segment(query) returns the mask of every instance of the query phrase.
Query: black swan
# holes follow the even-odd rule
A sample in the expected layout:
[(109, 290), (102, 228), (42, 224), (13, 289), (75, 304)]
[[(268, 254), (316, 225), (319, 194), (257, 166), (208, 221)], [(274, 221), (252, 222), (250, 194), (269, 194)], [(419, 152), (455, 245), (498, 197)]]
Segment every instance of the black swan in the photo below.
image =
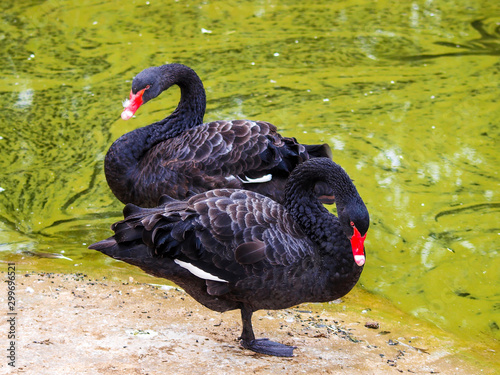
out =
[[(245, 120), (217, 121), (203, 124), (206, 102), (204, 87), (198, 75), (189, 67), (179, 64), (168, 64), (163, 66), (146, 68), (133, 79), (129, 100), (125, 103), (121, 118), (128, 120), (139, 107), (173, 85), (179, 85), (181, 92), (181, 98), (175, 111), (163, 120), (127, 133), (113, 143), (105, 158), (105, 171), (107, 182), (115, 196), (123, 203), (131, 203), (144, 207), (155, 207), (163, 194), (177, 199), (184, 199), (195, 194), (218, 188), (242, 188), (258, 192), (282, 202), (285, 182), (291, 170), (298, 164), (312, 157), (332, 157), (329, 145), (302, 145), (293, 138), (281, 137), (274, 125), (266, 122)], [(323, 196), (323, 203), (333, 203), (333, 199), (323, 186), (317, 186), (318, 196)]]
[[(242, 347), (264, 354), (289, 357), (293, 355), (293, 347), (263, 339), (255, 339), (251, 322), (252, 312), (261, 309), (283, 309), (305, 302), (324, 302), (334, 300), (348, 293), (358, 281), (365, 262), (364, 242), (369, 225), (369, 214), (351, 179), (341, 167), (327, 158), (313, 158), (301, 164), (292, 172), (286, 185), (284, 206), (258, 193), (239, 189), (220, 189), (204, 192), (181, 202), (166, 196), (158, 208), (140, 208), (129, 203), (124, 210), (125, 220), (113, 224), (114, 236), (94, 244), (90, 248), (139, 267), (150, 274), (173, 281), (204, 306), (220, 312), (241, 308), (243, 328), (241, 338)], [(339, 217), (334, 216), (320, 203), (314, 191), (314, 183), (323, 180), (333, 189)]]

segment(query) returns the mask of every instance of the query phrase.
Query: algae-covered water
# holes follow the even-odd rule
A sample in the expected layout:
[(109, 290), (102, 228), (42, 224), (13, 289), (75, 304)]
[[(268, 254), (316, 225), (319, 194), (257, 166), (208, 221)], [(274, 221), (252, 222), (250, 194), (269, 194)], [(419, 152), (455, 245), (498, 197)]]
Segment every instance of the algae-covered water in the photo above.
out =
[(183, 63), (196, 70), (204, 82), (208, 99), (206, 120), (246, 118), (273, 122), (285, 136), (294, 136), (304, 143), (329, 142), (334, 152), (334, 159), (348, 171), (370, 211), (372, 222), (366, 241), (367, 263), (359, 286), (382, 297), (400, 309), (466, 339), (498, 350), (500, 335), (500, 193), (499, 189), (500, 47), (500, 3), (493, 1), (265, 1), (51, 1), (2, 1), (0, 36), (0, 153), (0, 258), (16, 262), (20, 270), (102, 273), (139, 273), (86, 248), (92, 243), (110, 235), (109, 225), (121, 217), (122, 206), (110, 193), (103, 174), (103, 158), (112, 141), (124, 133), (164, 117), (175, 108), (180, 94), (174, 88), (138, 111), (136, 118), (124, 123), (119, 116), (133, 76), (146, 67), (171, 62)]

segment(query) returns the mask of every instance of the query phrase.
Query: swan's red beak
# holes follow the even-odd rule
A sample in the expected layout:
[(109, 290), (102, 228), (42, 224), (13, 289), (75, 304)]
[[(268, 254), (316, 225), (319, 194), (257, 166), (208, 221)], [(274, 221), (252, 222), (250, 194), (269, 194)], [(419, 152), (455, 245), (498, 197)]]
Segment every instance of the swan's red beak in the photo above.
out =
[(131, 89), (130, 96), (129, 100), (124, 103), (124, 107), (125, 107), (121, 115), (122, 120), (127, 120), (131, 118), (142, 104), (143, 104), (143, 99), (142, 97), (146, 89), (146, 88), (141, 90), (134, 95)]
[(351, 238), (351, 243), (354, 259), (357, 265), (359, 266), (363, 266), (365, 262), (364, 243), (366, 237), (366, 233), (364, 236), (361, 236), (359, 231), (358, 231), (356, 227), (353, 227), (354, 231), (354, 233), (352, 237)]

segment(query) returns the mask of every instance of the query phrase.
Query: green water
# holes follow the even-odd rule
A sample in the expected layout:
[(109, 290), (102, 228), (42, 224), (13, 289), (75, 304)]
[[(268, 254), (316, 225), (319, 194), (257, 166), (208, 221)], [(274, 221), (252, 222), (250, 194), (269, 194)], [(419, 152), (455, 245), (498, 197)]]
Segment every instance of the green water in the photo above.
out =
[[(109, 269), (124, 274), (139, 272), (86, 249), (89, 244), (110, 235), (109, 225), (120, 217), (121, 205), (110, 193), (103, 174), (103, 159), (108, 146), (121, 134), (164, 117), (176, 106), (180, 94), (174, 89), (139, 110), (136, 119), (126, 122), (120, 120), (121, 102), (129, 93), (131, 78), (145, 67), (171, 62), (181, 62), (197, 70), (207, 89), (208, 104), (206, 120), (245, 118), (265, 120), (276, 124), (282, 133), (306, 143), (328, 142), (334, 151), (334, 159), (350, 173), (370, 211), (372, 223), (366, 242), (367, 264), (359, 285), (389, 300), (400, 309), (465, 338), (498, 348), (500, 317), (499, 131), (500, 103), (500, 4), (496, 1), (417, 1), (412, 3), (393, 1), (190, 1), (5, 1), (1, 2), (0, 53), (0, 152), (0, 255), (5, 260), (15, 261), (22, 270), (99, 273)], [(36, 257), (35, 252), (61, 254), (72, 260)]]

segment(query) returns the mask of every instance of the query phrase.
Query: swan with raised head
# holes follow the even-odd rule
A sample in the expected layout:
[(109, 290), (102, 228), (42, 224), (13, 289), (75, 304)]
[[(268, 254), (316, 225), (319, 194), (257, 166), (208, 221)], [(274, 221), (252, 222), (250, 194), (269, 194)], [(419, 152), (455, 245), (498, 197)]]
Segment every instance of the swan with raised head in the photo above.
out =
[[(122, 116), (124, 120), (131, 118), (140, 106), (155, 98), (173, 85), (179, 85), (181, 92), (181, 98), (174, 112), (162, 120), (123, 135), (112, 144), (105, 158), (105, 173), (108, 184), (115, 196), (123, 203), (131, 203), (146, 207), (155, 207), (163, 194), (176, 199), (184, 199), (195, 194), (218, 188), (241, 188), (258, 192), (279, 201), (283, 201), (283, 191), (286, 180), (295, 166), (312, 157), (332, 157), (329, 145), (302, 145), (294, 138), (281, 136), (274, 125), (261, 121), (239, 120), (203, 123), (206, 105), (205, 91), (199, 76), (189, 67), (179, 64), (169, 64), (161, 66), (146, 68), (133, 79), (129, 100), (125, 104)], [(333, 196), (321, 185), (317, 185), (317, 193), (324, 203), (333, 203)]]

